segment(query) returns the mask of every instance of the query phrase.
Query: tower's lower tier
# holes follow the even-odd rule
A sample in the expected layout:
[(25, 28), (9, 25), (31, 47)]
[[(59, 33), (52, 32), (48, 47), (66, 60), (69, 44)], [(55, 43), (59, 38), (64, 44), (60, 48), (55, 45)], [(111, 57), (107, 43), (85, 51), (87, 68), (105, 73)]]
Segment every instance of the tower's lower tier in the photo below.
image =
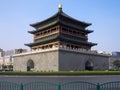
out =
[(64, 71), (69, 70), (67, 71), (82, 70), (108, 70), (109, 68), (109, 55), (100, 54), (96, 53), (92, 53), (87, 51), (80, 51), (64, 49), (59, 48), (55, 48), (53, 49), (45, 50), (41, 51), (37, 51), (21, 54), (16, 55), (12, 56), (14, 57), (14, 64), (13, 62), (14, 67), (14, 71), (31, 71), (29, 70), (38, 71)]

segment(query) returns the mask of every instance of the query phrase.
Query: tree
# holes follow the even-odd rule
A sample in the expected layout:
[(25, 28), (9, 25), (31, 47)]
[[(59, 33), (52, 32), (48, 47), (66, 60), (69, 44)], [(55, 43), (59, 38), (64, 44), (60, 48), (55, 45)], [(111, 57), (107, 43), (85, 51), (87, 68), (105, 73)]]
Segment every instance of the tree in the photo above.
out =
[(115, 60), (113, 63), (114, 66), (118, 68), (116, 69), (120, 69), (120, 60)]

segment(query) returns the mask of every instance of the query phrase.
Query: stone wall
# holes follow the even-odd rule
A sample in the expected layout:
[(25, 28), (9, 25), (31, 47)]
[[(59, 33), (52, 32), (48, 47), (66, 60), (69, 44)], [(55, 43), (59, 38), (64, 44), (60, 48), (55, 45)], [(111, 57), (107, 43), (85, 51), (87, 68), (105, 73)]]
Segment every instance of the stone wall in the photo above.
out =
[(27, 54), (22, 54), (14, 56), (14, 69), (13, 67), (14, 71), (27, 71), (27, 63), (30, 59), (31, 60), (34, 62), (34, 69), (32, 70), (37, 71), (58, 71), (58, 51), (57, 50), (54, 50), (50, 51), (38, 52)]
[(107, 55), (96, 54), (92, 54), (88, 53), (80, 52), (65, 50), (60, 50), (59, 55), (59, 70), (63, 70), (61, 71), (66, 70), (85, 70), (85, 64), (88, 60), (89, 61), (93, 63), (93, 69), (96, 70), (108, 70), (109, 68), (109, 56)]
[(72, 70), (70, 71), (75, 70), (85, 70), (85, 65), (87, 61), (92, 62), (93, 66), (93, 69), (96, 70), (108, 70), (109, 68), (109, 57), (110, 56), (96, 53), (85, 52), (70, 50), (63, 49), (57, 48), (58, 49), (46, 50), (42, 51), (38, 51), (27, 53), (22, 54), (14, 55), (14, 65), (13, 63), (14, 67), (14, 71), (27, 71), (27, 64), (29, 60), (33, 61), (34, 65), (34, 66), (33, 70), (36, 71), (57, 71)]

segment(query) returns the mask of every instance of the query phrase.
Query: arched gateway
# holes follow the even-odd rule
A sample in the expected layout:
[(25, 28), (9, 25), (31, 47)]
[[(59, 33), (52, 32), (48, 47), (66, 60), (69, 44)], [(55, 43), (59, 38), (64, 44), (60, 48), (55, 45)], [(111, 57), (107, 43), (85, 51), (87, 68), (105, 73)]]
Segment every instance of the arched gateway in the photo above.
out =
[(91, 61), (86, 61), (85, 66), (85, 70), (93, 70), (93, 62)]
[(34, 64), (33, 60), (28, 60), (27, 65), (27, 71), (29, 71), (33, 69), (34, 69)]

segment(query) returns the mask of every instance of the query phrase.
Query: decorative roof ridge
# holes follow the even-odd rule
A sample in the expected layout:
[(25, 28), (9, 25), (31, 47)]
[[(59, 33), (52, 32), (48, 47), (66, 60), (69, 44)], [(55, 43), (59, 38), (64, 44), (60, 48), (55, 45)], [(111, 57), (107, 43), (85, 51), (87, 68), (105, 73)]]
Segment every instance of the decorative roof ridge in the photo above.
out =
[(33, 27), (37, 24), (41, 23), (50, 19), (58, 15), (60, 13), (58, 12), (56, 13), (52, 16), (46, 19), (39, 22), (37, 22), (29, 25), (32, 26), (33, 26)]
[(88, 26), (92, 24), (90, 23), (89, 23), (82, 21), (76, 19), (63, 12), (60, 14), (71, 19), (81, 23), (87, 24)]
[(82, 21), (76, 19), (70, 16), (62, 11), (62, 5), (60, 3), (58, 7), (58, 12), (56, 13), (50, 17), (46, 19), (39, 22), (37, 22), (29, 25), (33, 27), (34, 27), (41, 23), (42, 23), (49, 20), (53, 18), (61, 15), (62, 16), (73, 20), (79, 22), (77, 23), (82, 23), (86, 25), (84, 26), (88, 26), (92, 24), (90, 23), (89, 23)]

